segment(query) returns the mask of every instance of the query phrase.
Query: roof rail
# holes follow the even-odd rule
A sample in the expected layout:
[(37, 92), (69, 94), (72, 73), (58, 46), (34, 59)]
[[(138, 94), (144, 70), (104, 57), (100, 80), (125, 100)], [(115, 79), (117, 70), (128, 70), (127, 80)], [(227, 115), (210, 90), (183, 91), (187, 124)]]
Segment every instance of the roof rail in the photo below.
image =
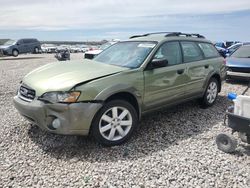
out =
[(135, 35), (130, 37), (130, 39), (134, 38), (143, 37), (155, 34), (169, 34), (174, 32), (151, 32), (153, 33), (148, 33), (141, 35)]
[(168, 33), (170, 34), (165, 35), (165, 37), (178, 36), (195, 37), (200, 38), (205, 38), (203, 35), (191, 33), (190, 34), (188, 33), (174, 32), (172, 33)]
[(134, 38), (143, 37), (156, 34), (166, 34), (165, 37), (178, 36), (194, 37), (201, 38), (205, 38), (204, 36), (199, 34), (195, 34), (191, 33), (192, 34), (187, 33), (177, 32), (155, 32), (151, 33), (148, 33), (140, 35), (135, 35), (130, 37), (130, 39)]

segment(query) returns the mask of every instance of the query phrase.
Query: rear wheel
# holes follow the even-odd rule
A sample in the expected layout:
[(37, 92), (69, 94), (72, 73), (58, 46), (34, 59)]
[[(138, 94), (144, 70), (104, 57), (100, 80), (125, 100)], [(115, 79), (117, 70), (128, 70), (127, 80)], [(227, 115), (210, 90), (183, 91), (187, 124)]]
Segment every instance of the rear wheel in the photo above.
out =
[(15, 57), (17, 57), (19, 54), (18, 50), (14, 49), (12, 52), (12, 55)]
[(217, 98), (218, 94), (219, 86), (217, 79), (213, 78), (212, 77), (209, 81), (209, 82), (204, 95), (202, 99), (201, 98), (201, 103), (202, 107), (207, 107), (212, 106), (215, 102)]
[(121, 100), (114, 100), (105, 104), (102, 109), (98, 112), (92, 124), (92, 128), (91, 130), (92, 134), (96, 140), (98, 142), (103, 145), (110, 146), (119, 145), (123, 143), (128, 140), (131, 136), (138, 122), (138, 118), (137, 113), (134, 107), (129, 103), (125, 101)]

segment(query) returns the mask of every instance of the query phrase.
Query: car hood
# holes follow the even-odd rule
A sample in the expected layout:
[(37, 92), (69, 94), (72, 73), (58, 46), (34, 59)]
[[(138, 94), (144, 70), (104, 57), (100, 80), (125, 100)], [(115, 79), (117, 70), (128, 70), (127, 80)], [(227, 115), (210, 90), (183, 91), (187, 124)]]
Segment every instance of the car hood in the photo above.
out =
[(77, 84), (88, 81), (96, 79), (110, 75), (121, 72), (121, 71), (128, 70), (128, 68), (105, 64), (96, 62), (92, 60), (85, 60), (80, 62), (72, 61), (51, 63), (41, 67), (33, 71), (26, 75), (23, 79), (23, 83), (36, 91), (36, 96), (41, 96), (43, 93), (51, 91), (68, 91)]
[(0, 45), (0, 49), (5, 49), (10, 47), (10, 45)]
[(226, 59), (226, 65), (229, 67), (250, 67), (250, 58), (240, 58), (230, 57)]

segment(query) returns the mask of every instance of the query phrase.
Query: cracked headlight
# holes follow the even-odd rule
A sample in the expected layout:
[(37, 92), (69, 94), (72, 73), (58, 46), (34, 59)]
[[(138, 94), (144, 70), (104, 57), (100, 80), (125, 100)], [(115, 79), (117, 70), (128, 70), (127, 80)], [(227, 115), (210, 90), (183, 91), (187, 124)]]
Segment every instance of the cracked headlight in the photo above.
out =
[(77, 102), (78, 99), (81, 93), (80, 91), (73, 91), (71, 92), (48, 92), (43, 94), (39, 99), (41, 100), (48, 101), (52, 103), (58, 103), (56, 102), (67, 103), (72, 103)]

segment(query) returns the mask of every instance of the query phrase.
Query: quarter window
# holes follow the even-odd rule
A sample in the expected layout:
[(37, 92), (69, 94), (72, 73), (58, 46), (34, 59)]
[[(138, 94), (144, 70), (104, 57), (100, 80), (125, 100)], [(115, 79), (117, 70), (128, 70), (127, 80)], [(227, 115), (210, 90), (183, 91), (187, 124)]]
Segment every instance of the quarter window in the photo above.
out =
[(158, 49), (158, 50), (154, 57), (154, 59), (164, 59), (168, 60), (168, 65), (174, 65), (182, 63), (182, 56), (179, 43), (177, 42), (168, 42), (164, 44)]
[(199, 47), (193, 42), (181, 42), (181, 45), (183, 50), (183, 54), (184, 62), (189, 62), (202, 60), (203, 58), (202, 52), (201, 51)]
[(219, 56), (218, 52), (212, 44), (206, 43), (200, 43), (198, 44), (201, 49), (203, 52), (205, 57), (208, 58), (217, 57)]

